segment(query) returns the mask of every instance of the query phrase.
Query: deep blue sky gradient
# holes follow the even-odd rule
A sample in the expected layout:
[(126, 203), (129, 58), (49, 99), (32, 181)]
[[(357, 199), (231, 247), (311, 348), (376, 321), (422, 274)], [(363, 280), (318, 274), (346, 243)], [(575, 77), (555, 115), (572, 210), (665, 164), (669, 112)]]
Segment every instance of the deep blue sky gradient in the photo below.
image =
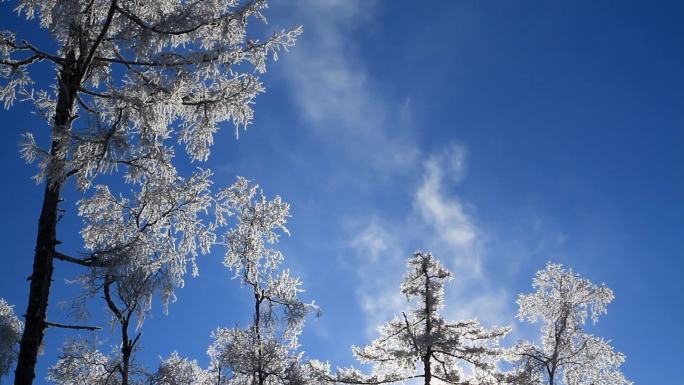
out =
[[(617, 296), (592, 332), (612, 340), (616, 350), (626, 353), (625, 376), (638, 384), (681, 384), (684, 298), (684, 3), (676, 1), (512, 1), (376, 2), (332, 1), (273, 4), (266, 14), (272, 19), (266, 31), (302, 23), (306, 29), (301, 41), (263, 76), (268, 92), (257, 99), (255, 122), (235, 141), (233, 128), (227, 125), (217, 137), (208, 167), (214, 168), (216, 185), (228, 185), (240, 174), (259, 182), (268, 196), (279, 194), (292, 205), (291, 236), (281, 242), (289, 267), (304, 280), (305, 298), (317, 300), (324, 315), (309, 322), (300, 344), (308, 356), (341, 365), (354, 363), (349, 346), (368, 343), (377, 314), (362, 304), (370, 298), (382, 303), (386, 287), (398, 293), (403, 261), (417, 248), (432, 250), (455, 272), (455, 281), (475, 274), (457, 270), (464, 253), (476, 253), (482, 265), (480, 277), (447, 293), (447, 309), (477, 316), (485, 322), (508, 323), (517, 331), (504, 344), (513, 344), (516, 338), (533, 338), (532, 330), (514, 319), (516, 294), (529, 291), (532, 276), (548, 259), (561, 262), (595, 282), (605, 282)], [(143, 327), (141, 360), (151, 367), (174, 350), (206, 363), (205, 353), (213, 328), (247, 323), (250, 297), (221, 265), (219, 249), (200, 260), (200, 278), (188, 280), (166, 317), (158, 308)], [(29, 179), (36, 171), (19, 160), (17, 143), (26, 128), (45, 141), (47, 129), (24, 103), (0, 113), (4, 128), (0, 151), (4, 179), (0, 199), (5, 205), (0, 224), (0, 242), (3, 246), (0, 293), (21, 315), (24, 310), (42, 188)], [(476, 228), (476, 245), (453, 251), (421, 211), (417, 192), (426, 184), (428, 163), (454, 151), (462, 155), (466, 165), (455, 170), (445, 166), (439, 192), (445, 202), (459, 206), (465, 219), (455, 224)], [(63, 320), (67, 312), (56, 305), (77, 291), (63, 281), (80, 270), (58, 264), (50, 310), (52, 319)], [(0, 4), (0, 25), (47, 44), (35, 24), (13, 16), (13, 2)], [(80, 252), (79, 221), (72, 208), (59, 227), (65, 253)], [(74, 333), (49, 330), (37, 377), (42, 380), (64, 337)], [(369, 229), (383, 245), (375, 261), (358, 235)], [(102, 300), (93, 300), (94, 323), (104, 324)], [(55, 74), (47, 67), (35, 75), (38, 81), (51, 82)], [(68, 205), (80, 198), (71, 185), (66, 194)], [(117, 339), (104, 331), (105, 349)]]

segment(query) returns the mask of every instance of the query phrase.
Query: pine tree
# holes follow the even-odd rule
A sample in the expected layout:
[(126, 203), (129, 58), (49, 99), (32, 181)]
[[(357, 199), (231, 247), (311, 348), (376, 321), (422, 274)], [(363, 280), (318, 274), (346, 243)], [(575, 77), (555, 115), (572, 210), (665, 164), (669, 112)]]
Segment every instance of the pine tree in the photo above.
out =
[(484, 328), (475, 320), (447, 322), (441, 314), (444, 304), (444, 284), (451, 279), (451, 273), (429, 253), (417, 252), (407, 262), (407, 271), (400, 290), (411, 304), (410, 308), (379, 328), (380, 336), (369, 345), (361, 348), (353, 347), (354, 354), (361, 363), (373, 365), (372, 373), (367, 375), (354, 368), (340, 369), (334, 374), (329, 373), (329, 365), (318, 362), (312, 362), (313, 369), (322, 379), (333, 382), (351, 384), (373, 384), (392, 383), (421, 378), (425, 385), (437, 383), (458, 384), (477, 384), (492, 383), (501, 377), (495, 364), (502, 354), (502, 350), (498, 348), (498, 341), (511, 330), (507, 327)]

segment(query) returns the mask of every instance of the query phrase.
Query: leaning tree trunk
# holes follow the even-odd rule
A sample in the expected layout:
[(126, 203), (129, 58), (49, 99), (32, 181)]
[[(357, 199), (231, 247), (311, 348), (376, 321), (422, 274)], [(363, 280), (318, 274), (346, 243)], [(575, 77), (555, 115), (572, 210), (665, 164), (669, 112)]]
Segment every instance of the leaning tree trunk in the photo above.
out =
[(35, 376), (35, 367), (40, 347), (43, 341), (44, 333), (46, 326), (46, 315), (53, 270), (53, 262), (56, 246), (59, 242), (56, 236), (56, 225), (58, 218), (58, 206), (60, 199), (60, 194), (64, 181), (63, 171), (69, 144), (69, 133), (75, 96), (78, 89), (81, 77), (77, 72), (78, 64), (74, 59), (74, 54), (70, 53), (59, 74), (59, 90), (52, 132), (52, 141), (50, 153), (52, 166), (48, 172), (38, 227), (32, 274), (29, 278), (30, 282), (30, 289), (26, 314), (24, 331), (21, 339), (14, 383), (16, 385), (31, 385)]

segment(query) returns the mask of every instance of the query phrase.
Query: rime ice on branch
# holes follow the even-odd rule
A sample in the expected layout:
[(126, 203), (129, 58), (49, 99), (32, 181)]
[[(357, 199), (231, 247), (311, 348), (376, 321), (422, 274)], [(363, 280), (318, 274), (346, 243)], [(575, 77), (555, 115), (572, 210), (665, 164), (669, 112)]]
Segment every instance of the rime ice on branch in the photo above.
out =
[(518, 378), (529, 383), (555, 385), (628, 385), (632, 383), (625, 379), (619, 368), (625, 359), (625, 355), (614, 351), (609, 342), (586, 332), (583, 327), (589, 317), (594, 324), (598, 321), (599, 316), (607, 312), (606, 307), (614, 298), (613, 292), (603, 284), (599, 286), (573, 273), (572, 269), (564, 270), (560, 264), (548, 263), (545, 269), (537, 272), (532, 285), (536, 292), (519, 295), (517, 302), (519, 306), (518, 319), (532, 323), (541, 322), (541, 347), (525, 340), (521, 342), (511, 351), (511, 358), (518, 364)]
[[(51, 367), (48, 374), (48, 380), (58, 385), (122, 385), (122, 380), (120, 369), (122, 363), (120, 354), (116, 352), (110, 357), (98, 350), (95, 342), (79, 339), (77, 340), (69, 340), (64, 346), (60, 357), (56, 364)], [(201, 368), (196, 361), (181, 357), (177, 352), (173, 352), (168, 359), (162, 359), (156, 371), (152, 373), (148, 372), (138, 365), (132, 366), (130, 382), (134, 385), (217, 385), (210, 372)]]
[[(32, 133), (26, 133), (21, 152), (24, 159), (39, 166), (36, 181), (46, 181), (37, 234), (25, 329), (22, 337), (15, 379), (15, 385), (30, 385), (35, 377), (34, 368), (47, 323), (47, 308), (55, 258), (88, 266), (102, 264), (97, 254), (83, 260), (57, 252), (57, 222), (61, 214), (61, 192), (68, 179), (75, 178), (78, 189), (88, 193), (100, 173), (117, 173), (134, 189), (140, 189), (153, 179), (174, 185), (178, 180), (172, 160), (178, 148), (183, 148), (190, 160), (206, 160), (220, 122), (231, 121), (238, 130), (252, 121), (254, 98), (265, 90), (257, 75), (265, 71), (267, 59), (292, 46), (302, 28), (278, 32), (263, 41), (248, 38), (247, 25), (250, 20), (266, 21), (261, 11), (267, 6), (266, 0), (210, 0), (195, 2), (166, 0), (137, 2), (129, 0), (20, 0), (16, 9), (30, 19), (37, 18), (59, 48), (54, 53), (35, 43), (22, 40), (10, 31), (0, 31), (0, 99), (8, 109), (17, 98), (32, 102), (49, 126), (49, 148), (41, 148)], [(31, 77), (31, 67), (40, 62), (51, 64), (57, 74), (54, 84), (36, 84)], [(106, 187), (96, 186), (96, 195), (106, 194)], [(103, 205), (95, 209), (104, 210), (111, 206)], [(178, 275), (172, 275), (172, 280), (179, 282)]]
[(83, 339), (68, 339), (61, 349), (61, 353), (57, 362), (49, 369), (48, 373), (47, 380), (57, 385), (121, 385), (121, 380), (119, 369), (121, 361), (119, 356), (110, 357), (97, 350), (96, 341), (91, 341)]
[(22, 322), (15, 316), (13, 308), (2, 298), (0, 298), (0, 383), (4, 375), (9, 373), (10, 368), (14, 362), (16, 358), (18, 346), (23, 327)]
[[(208, 184), (192, 183), (202, 188), (191, 189), (183, 182), (168, 191), (150, 191), (151, 198), (144, 194), (136, 195), (133, 199), (115, 198), (107, 191), (80, 205), (87, 224), (84, 232), (94, 233), (89, 237), (98, 241), (88, 246), (98, 254), (90, 273), (81, 278), (91, 294), (102, 292), (113, 317), (113, 324), (120, 327), (122, 340), (111, 356), (104, 355), (92, 344), (77, 340), (67, 342), (57, 364), (50, 369), (50, 379), (60, 385), (76, 383), (90, 383), (103, 385), (148, 383), (155, 384), (237, 385), (310, 384), (310, 376), (301, 363), (302, 354), (297, 352), (297, 338), (301, 332), (305, 316), (318, 308), (314, 304), (304, 303), (297, 297), (302, 291), (300, 281), (280, 266), (284, 258), (283, 254), (273, 247), (282, 233), (288, 233), (285, 226), (289, 213), (289, 205), (277, 197), (268, 201), (259, 189), (244, 178), (238, 178), (236, 183), (214, 195), (208, 195)], [(212, 365), (205, 371), (196, 362), (180, 357), (176, 352), (161, 363), (157, 372), (149, 374), (135, 363), (134, 356), (140, 334), (129, 337), (129, 326), (133, 319), (137, 320), (137, 330), (150, 308), (153, 295), (174, 289), (174, 277), (182, 278), (183, 272), (174, 272), (173, 268), (185, 268), (185, 256), (207, 249), (218, 242), (226, 248), (225, 266), (232, 270), (243, 286), (250, 288), (254, 303), (253, 323), (249, 328), (218, 328), (213, 335), (215, 340), (208, 350)], [(210, 210), (216, 215), (215, 221), (206, 227), (197, 218), (198, 213)], [(147, 199), (156, 199), (169, 203), (150, 205), (161, 210), (145, 212)], [(87, 208), (90, 204), (103, 205), (110, 208), (93, 216)], [(225, 227), (229, 230), (218, 240), (214, 232)], [(183, 244), (190, 248), (179, 251)], [(170, 220), (175, 214), (183, 217)]]
[(331, 375), (329, 364), (315, 361), (311, 363), (312, 370), (323, 380), (336, 383), (351, 384), (378, 384), (399, 382), (420, 377), (425, 385), (433, 383), (462, 384), (482, 384), (495, 382), (501, 376), (495, 364), (503, 352), (498, 347), (498, 341), (506, 335), (511, 328), (506, 327), (484, 328), (475, 319), (448, 323), (441, 314), (444, 304), (444, 284), (451, 279), (451, 273), (429, 253), (417, 252), (407, 262), (407, 272), (401, 287), (401, 292), (413, 306), (379, 328), (380, 336), (369, 345), (362, 348), (353, 347), (354, 354), (361, 363), (374, 365), (372, 373), (367, 375), (354, 368), (339, 369)]
[(289, 213), (289, 205), (276, 196), (273, 200), (267, 200), (256, 184), (251, 186), (247, 180), (240, 178), (235, 185), (220, 192), (217, 198), (220, 206), (227, 212), (237, 213), (237, 225), (225, 234), (223, 242), (227, 250), (223, 264), (233, 271), (237, 279), (250, 290), (253, 298), (253, 321), (249, 328), (219, 328), (212, 334), (215, 340), (208, 350), (211, 360), (211, 366), (209, 370), (216, 379), (215, 385), (277, 385), (282, 384), (301, 385), (310, 384), (309, 377), (301, 363), (302, 354), (295, 351), (298, 347), (297, 338), (302, 330), (305, 316), (312, 311), (318, 311), (314, 303), (304, 303), (297, 297), (302, 291), (300, 278), (291, 277), (288, 270), (281, 267), (284, 255), (272, 246), (279, 241), (280, 233), (290, 234), (285, 226)]

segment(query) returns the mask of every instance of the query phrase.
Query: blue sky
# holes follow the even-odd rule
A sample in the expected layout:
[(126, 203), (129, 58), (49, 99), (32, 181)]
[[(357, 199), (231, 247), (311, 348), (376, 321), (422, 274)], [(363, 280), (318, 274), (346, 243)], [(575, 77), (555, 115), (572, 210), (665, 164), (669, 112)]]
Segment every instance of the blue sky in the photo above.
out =
[[(303, 23), (305, 32), (295, 48), (272, 66), (264, 79), (268, 92), (257, 99), (255, 122), (235, 141), (233, 127), (226, 126), (216, 139), (208, 166), (214, 169), (216, 185), (229, 185), (237, 174), (256, 180), (268, 196), (279, 194), (292, 205), (291, 236), (281, 242), (288, 266), (303, 278), (306, 299), (315, 299), (323, 309), (322, 317), (310, 320), (300, 343), (308, 356), (345, 366), (354, 362), (349, 347), (371, 341), (376, 326), (404, 307), (398, 286), (404, 272), (403, 261), (416, 249), (431, 250), (456, 276), (447, 291), (446, 313), (453, 318), (478, 317), (484, 324), (511, 324), (514, 329), (506, 344), (521, 338), (534, 338), (535, 329), (514, 320), (516, 294), (529, 291), (533, 274), (549, 260), (560, 262), (595, 282), (605, 282), (617, 295), (608, 312), (591, 331), (608, 339), (627, 357), (623, 373), (635, 383), (681, 384), (684, 338), (681, 326), (684, 313), (684, 113), (684, 3), (673, 1), (641, 2), (619, 1), (471, 1), (433, 2), (337, 0), (271, 4), (269, 31)], [(188, 280), (166, 317), (158, 311), (144, 323), (141, 358), (151, 366), (174, 350), (205, 362), (211, 329), (247, 322), (250, 297), (221, 265), (221, 251), (200, 260), (200, 278)], [(0, 293), (23, 314), (41, 191), (30, 178), (36, 171), (18, 158), (19, 135), (28, 128), (42, 136), (47, 131), (24, 104), (0, 113), (5, 126), (0, 151), (5, 179), (0, 198), (6, 204), (0, 227), (0, 241), (4, 246)], [(62, 320), (66, 312), (55, 305), (76, 291), (63, 281), (79, 271), (59, 264), (49, 314)], [(79, 252), (79, 220), (71, 210), (59, 229), (65, 252)], [(50, 330), (37, 377), (43, 377), (66, 333)], [(0, 5), (0, 26), (35, 35), (33, 27), (9, 14), (12, 3)], [(70, 189), (66, 201), (74, 203), (80, 196)], [(48, 71), (39, 77), (48, 82), (54, 75)], [(105, 307), (95, 300), (94, 310)]]

